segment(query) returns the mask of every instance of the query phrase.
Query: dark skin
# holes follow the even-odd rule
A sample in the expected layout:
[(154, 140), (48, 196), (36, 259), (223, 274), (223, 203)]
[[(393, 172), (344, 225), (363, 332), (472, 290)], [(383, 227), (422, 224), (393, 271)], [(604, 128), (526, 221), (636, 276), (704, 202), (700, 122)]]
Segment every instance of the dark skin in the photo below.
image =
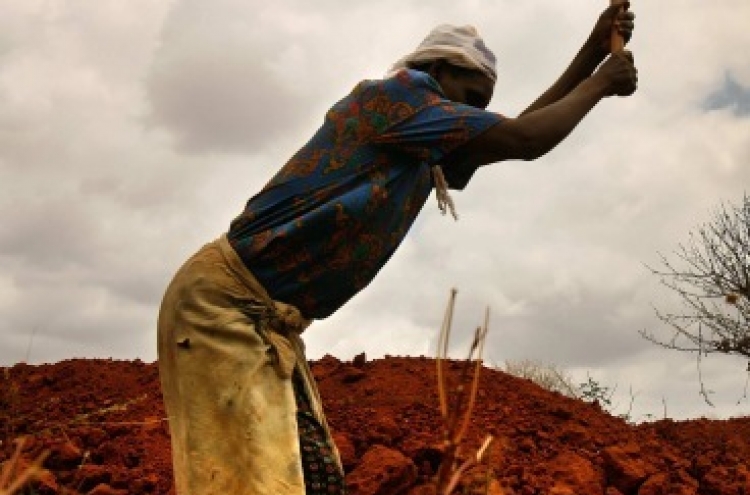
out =
[[(496, 162), (515, 159), (533, 160), (542, 156), (560, 144), (597, 103), (607, 97), (633, 95), (637, 86), (637, 73), (631, 52), (625, 51), (609, 55), (611, 30), (613, 25), (627, 42), (631, 37), (634, 26), (634, 15), (631, 11), (620, 12), (617, 5), (606, 9), (598, 19), (590, 35), (570, 64), (556, 82), (516, 118), (508, 118), (461, 147), (445, 160), (444, 172), (452, 188), (462, 189), (478, 167)], [(426, 69), (440, 85), (447, 99), (485, 109), (493, 96), (494, 82), (481, 72), (453, 67), (442, 61), (436, 61)]]

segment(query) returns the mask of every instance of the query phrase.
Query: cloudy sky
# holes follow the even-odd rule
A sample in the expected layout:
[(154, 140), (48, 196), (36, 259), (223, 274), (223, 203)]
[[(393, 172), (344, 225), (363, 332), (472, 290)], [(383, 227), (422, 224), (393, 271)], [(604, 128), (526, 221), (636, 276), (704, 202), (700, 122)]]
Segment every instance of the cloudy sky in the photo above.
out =
[[(246, 202), (321, 123), (324, 111), (362, 79), (380, 77), (393, 61), (412, 49), (438, 23), (475, 24), (499, 59), (499, 80), (490, 109), (513, 117), (559, 76), (600, 13), (593, 2), (398, 0), (355, 2), (340, 0), (212, 0), (4, 0), (0, 14), (0, 364), (53, 362), (75, 357), (155, 360), (155, 318), (163, 290), (179, 265), (200, 246), (221, 234)], [(671, 251), (723, 201), (740, 202), (750, 183), (750, 4), (746, 0), (633, 2), (638, 21), (632, 48), (639, 70), (640, 88), (634, 97), (604, 100), (560, 147), (536, 162), (506, 162), (482, 169), (465, 191), (455, 194), (460, 222), (441, 216), (432, 197), (405, 242), (372, 284), (333, 317), (316, 323), (305, 334), (311, 359), (329, 353), (345, 360), (364, 350), (369, 356), (432, 354), (450, 287), (459, 288), (452, 355), (462, 357), (487, 305), (492, 313), (486, 359), (491, 363), (528, 359), (559, 365), (581, 382), (589, 375), (616, 390), (614, 412), (626, 412), (632, 390), (634, 419), (666, 415), (675, 418), (750, 414), (750, 401), (740, 399), (747, 379), (744, 361), (722, 356), (703, 361), (703, 378), (717, 407), (708, 407), (700, 397), (695, 357), (654, 347), (639, 335), (640, 330), (662, 331), (651, 304), (668, 307), (676, 302), (645, 267)]]

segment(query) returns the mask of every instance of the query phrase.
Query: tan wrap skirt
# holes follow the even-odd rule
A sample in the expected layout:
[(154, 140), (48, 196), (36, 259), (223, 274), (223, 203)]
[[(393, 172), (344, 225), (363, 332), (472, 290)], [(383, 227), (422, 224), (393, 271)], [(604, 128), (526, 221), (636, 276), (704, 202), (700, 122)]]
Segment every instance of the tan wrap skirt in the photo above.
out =
[[(271, 300), (267, 292), (242, 262), (223, 235), (217, 240), (204, 246), (181, 267), (170, 284), (163, 299), (158, 322), (158, 360), (163, 396), (169, 420), (176, 491), (180, 495), (305, 495), (305, 486), (301, 463), (295, 399), (291, 378), (295, 366), (302, 377), (315, 416), (330, 437), (316, 385), (309, 368), (300, 334), (309, 324), (295, 307)], [(339, 469), (340, 459), (331, 441)]]

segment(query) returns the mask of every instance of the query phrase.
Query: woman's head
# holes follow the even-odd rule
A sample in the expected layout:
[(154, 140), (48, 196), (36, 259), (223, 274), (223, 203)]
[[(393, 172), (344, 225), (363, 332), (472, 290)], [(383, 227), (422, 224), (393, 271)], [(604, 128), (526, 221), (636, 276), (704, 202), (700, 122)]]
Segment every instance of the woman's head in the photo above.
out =
[(495, 82), (482, 71), (452, 65), (444, 60), (438, 60), (423, 64), (417, 64), (410, 67), (427, 73), (437, 81), (447, 99), (479, 108), (484, 109), (488, 106), (493, 95)]
[(473, 26), (454, 26), (446, 24), (435, 27), (413, 52), (403, 57), (392, 66), (391, 72), (418, 64), (439, 60), (443, 60), (454, 66), (477, 70), (482, 72), (493, 81), (497, 79), (496, 60), (494, 55), (486, 46), (483, 40)]
[(487, 106), (492, 95), (497, 74), (495, 56), (486, 46), (474, 26), (454, 26), (445, 24), (434, 28), (415, 50), (395, 63), (391, 69), (391, 73), (404, 68), (420, 70), (428, 73), (437, 80), (448, 99), (483, 108)]

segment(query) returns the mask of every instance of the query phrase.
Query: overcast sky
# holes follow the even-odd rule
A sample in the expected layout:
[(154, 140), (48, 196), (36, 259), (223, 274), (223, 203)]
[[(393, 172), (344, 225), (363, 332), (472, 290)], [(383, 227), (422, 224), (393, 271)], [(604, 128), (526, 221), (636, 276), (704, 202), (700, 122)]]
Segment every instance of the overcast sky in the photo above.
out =
[[(155, 321), (161, 296), (174, 271), (196, 248), (220, 235), (243, 206), (321, 123), (325, 110), (362, 79), (380, 78), (394, 61), (415, 47), (435, 24), (474, 24), (497, 55), (500, 75), (490, 110), (514, 117), (557, 78), (586, 37), (605, 2), (557, 2), (537, 0), (464, 1), (224, 0), (3, 0), (0, 15), (0, 364), (53, 362), (74, 357), (156, 360)], [(499, 163), (479, 171), (464, 192), (454, 194), (461, 220), (441, 216), (432, 196), (403, 245), (370, 286), (330, 318), (315, 323), (305, 335), (311, 360), (329, 353), (345, 360), (364, 350), (368, 356), (434, 354), (436, 337), (451, 286), (459, 289), (453, 356), (465, 356), (471, 334), (489, 305), (492, 317), (486, 357), (490, 363), (529, 359), (556, 364), (583, 382), (588, 374), (606, 386), (616, 386), (615, 412), (626, 412), (632, 387), (634, 419), (666, 415), (675, 418), (750, 414), (750, 401), (740, 400), (747, 377), (743, 360), (721, 357), (704, 360), (703, 378), (717, 407), (711, 408), (700, 399), (695, 357), (656, 347), (639, 336), (639, 330), (663, 331), (651, 304), (670, 307), (675, 301), (644, 266), (673, 251), (723, 201), (740, 202), (750, 183), (750, 3), (746, 0), (661, 0), (633, 3), (638, 20), (632, 47), (639, 70), (640, 89), (631, 99), (605, 99), (562, 145), (539, 161)]]

